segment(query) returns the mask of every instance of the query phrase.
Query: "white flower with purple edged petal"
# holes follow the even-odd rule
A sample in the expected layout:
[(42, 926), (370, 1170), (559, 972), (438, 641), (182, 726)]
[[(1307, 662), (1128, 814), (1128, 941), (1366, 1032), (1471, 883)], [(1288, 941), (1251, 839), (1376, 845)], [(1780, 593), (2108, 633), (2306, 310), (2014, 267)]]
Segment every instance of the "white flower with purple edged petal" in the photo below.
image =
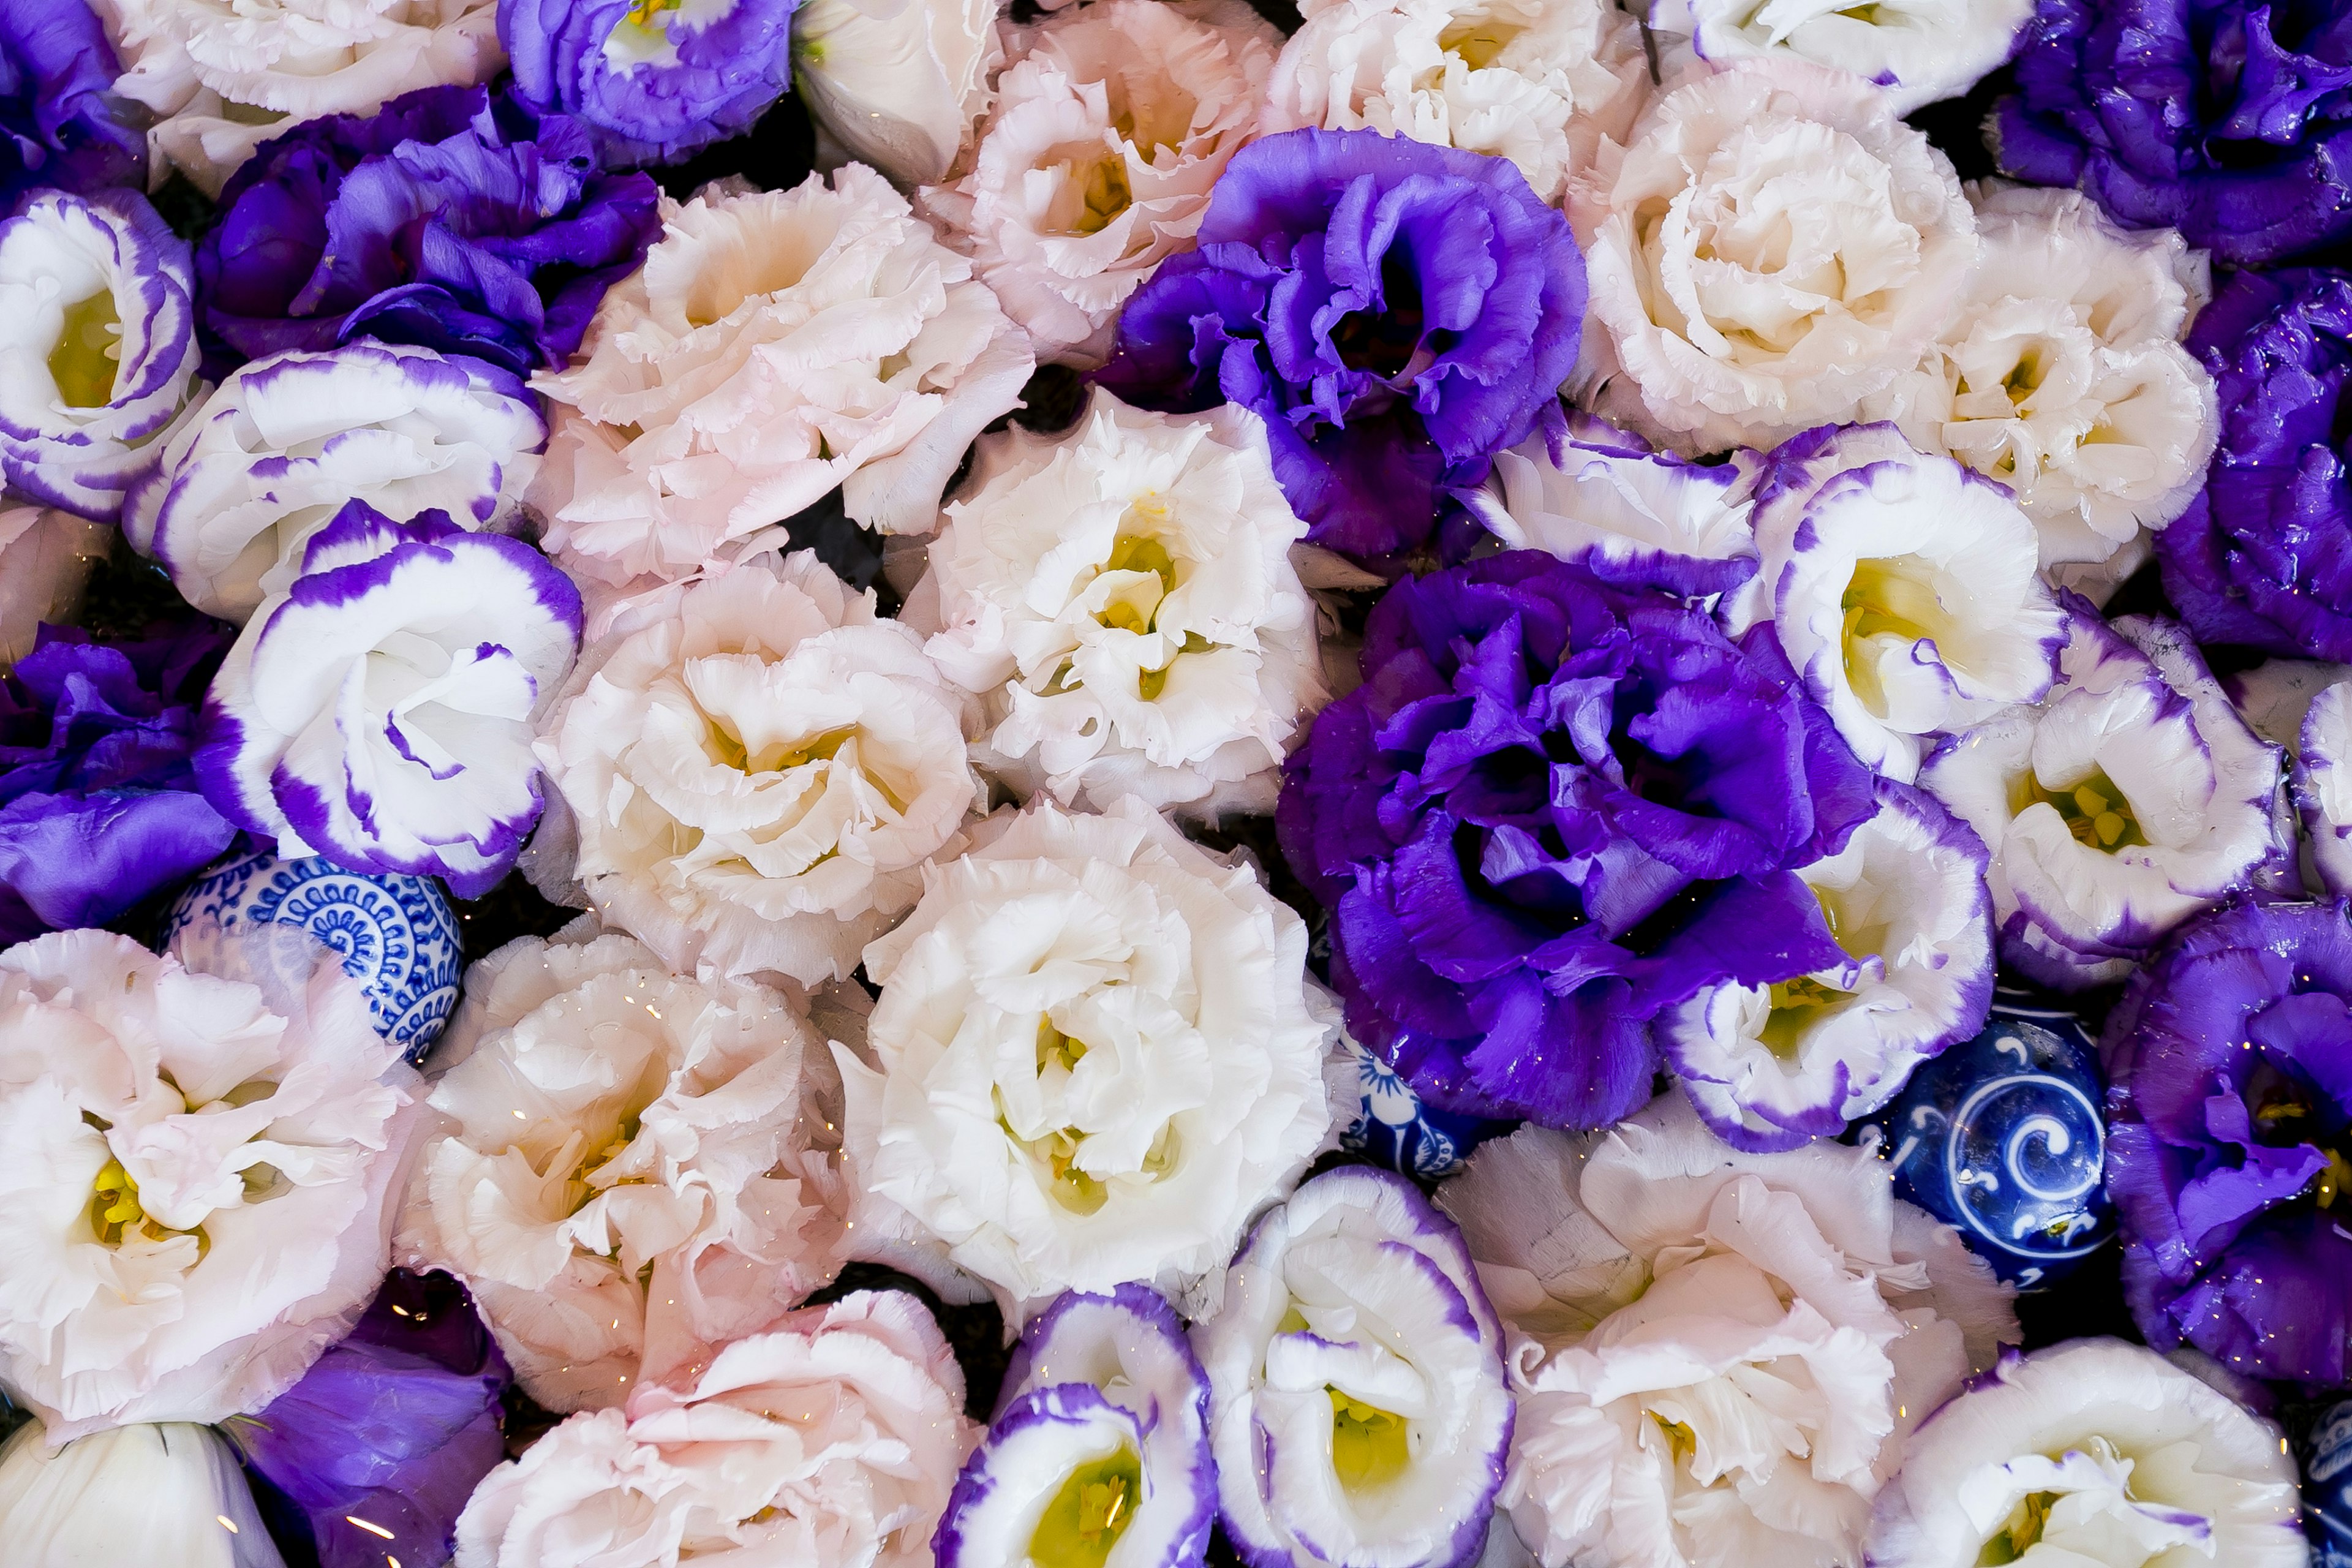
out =
[(1872, 1500), (1896, 1471), (1909, 1430), (2019, 1333), (2008, 1290), (1947, 1226), (1896, 1198), (1870, 1152), (1822, 1140), (1780, 1152), (1744, 1153), (1717, 1140), (1682, 1097), (1668, 1094), (1614, 1129), (1577, 1137), (1532, 1126), (1482, 1146), (1438, 1200), (1459, 1222), (1485, 1287), (1512, 1331), (1511, 1379), (1518, 1407), (1501, 1504), (1543, 1568), (1639, 1563), (1647, 1568), (1811, 1568), (1858, 1563)]
[(1972, 1568), (1982, 1563), (2013, 1563), (2027, 1568), (2151, 1568), (2208, 1563), (2231, 1568), (2301, 1568), (2312, 1559), (2301, 1529), (2296, 1466), (2277, 1426), (2149, 1349), (2112, 1339), (2085, 1339), (2023, 1354), (2006, 1352), (1996, 1368), (1928, 1418), (1911, 1437), (1902, 1470), (1878, 1497), (1867, 1549), (1872, 1568)]
[(1864, 404), (1868, 416), (1894, 420), (1922, 450), (1946, 453), (2011, 489), (2039, 531), (2042, 565), (2105, 562), (2141, 533), (2168, 525), (2200, 490), (2220, 427), (2214, 392), (2207, 374), (2179, 341), (2210, 290), (2205, 254), (2188, 250), (2175, 229), (2123, 230), (2078, 191), (2010, 186), (1995, 182), (1969, 186), (1984, 249), (1959, 311), (1916, 368)]
[(142, 196), (122, 190), (86, 197), (44, 191), (0, 225), (0, 472), (12, 490), (96, 521), (114, 521), (127, 487), (156, 463), (173, 422), (183, 416), (195, 384), (200, 355), (194, 331), (190, 251)]
[(1822, 902), (1833, 936), (1851, 956), (1843, 965), (1767, 986), (1721, 985), (1704, 991), (1660, 1020), (1661, 1041), (1685, 1090), (1712, 1129), (1731, 1145), (1755, 1152), (1795, 1147), (1813, 1136), (1835, 1136), (1849, 1121), (1880, 1108), (1897, 1092), (1916, 1065), (1980, 1029), (1991, 1000), (1994, 965), (1991, 905), (1985, 881), (1988, 855), (1980, 840), (1929, 795), (1882, 779), (1877, 814), (1857, 829), (1841, 852), (1796, 870)]
[(352, 870), (442, 876), (460, 898), (478, 897), (509, 870), (541, 809), (540, 771), (531, 751), (533, 716), (564, 679), (579, 645), (583, 612), (577, 589), (530, 545), (499, 535), (466, 532), (435, 511), (395, 524), (355, 500), (309, 539), (293, 582), (258, 605), (214, 680), (196, 764), (216, 807), (250, 831), (276, 838), (281, 856), (320, 854)]
[(1650, 26), (1662, 33), (1688, 37), (1701, 58), (1718, 64), (1767, 54), (1791, 56), (1847, 72), (1881, 87), (1897, 114), (1907, 114), (1926, 104), (1960, 95), (2009, 58), (2016, 34), (2033, 13), (2032, 0), (1906, 0), (1840, 9), (1836, 0), (1671, 0), (1651, 12)]
[(226, 376), (163, 447), (159, 466), (133, 486), (124, 503), (122, 528), (134, 547), (163, 563), (184, 599), (208, 614), (242, 623), (268, 595), (284, 592), (298, 571), (305, 544), (347, 501), (358, 499), (397, 523), (434, 510), (469, 529), (495, 527), (511, 516), (538, 467), (547, 431), (524, 384), (509, 373), (475, 360), (443, 356), (428, 349), (362, 340), (323, 352), (289, 351), (245, 364)]
[(1128, 1283), (1110, 1295), (1066, 1294), (1028, 1325), (1008, 1367), (996, 1416), (960, 1477), (933, 1543), (939, 1568), (993, 1568), (1026, 1561), (1054, 1568), (1184, 1568), (1202, 1563), (1216, 1510), (1216, 1472), (1208, 1437), (1210, 1386), (1175, 1312), (1150, 1288)]
[[(1485, 527), (1511, 548), (1534, 548), (1587, 566), (1602, 578), (1641, 577), (1664, 570), (1686, 594), (1745, 595), (1739, 592), (1755, 580), (1754, 492), (1761, 458), (1743, 448), (1721, 464), (1702, 464), (1654, 449), (1646, 440), (1589, 415), (1571, 412), (1562, 439), (1538, 433), (1518, 447), (1496, 454), (1489, 481), (1459, 499)], [(1735, 619), (1755, 619), (1753, 610)]]
[(1953, 731), (2014, 703), (2035, 701), (2049, 689), (2065, 619), (2039, 577), (2033, 526), (2004, 491), (1947, 458), (1919, 454), (1889, 425), (1820, 428), (1788, 442), (1768, 457), (1755, 513), (1761, 610), (1804, 686), (1863, 762), (1898, 782), (1911, 782), (1936, 733)]
[(1403, 1176), (1363, 1167), (1340, 1167), (1308, 1182), (1259, 1221), (1226, 1279), (1223, 1306), (1194, 1327), (1193, 1341), (1209, 1378), (1222, 1516), (1228, 1537), (1253, 1568), (1374, 1568), (1393, 1563), (1463, 1568), (1483, 1551), (1513, 1426), (1501, 1331), (1457, 1228)]
[(1014, 1310), (1069, 1289), (1103, 1290), (1141, 1278), (1177, 1290), (1225, 1264), (1250, 1215), (1289, 1184), (1326, 1140), (1333, 1114), (1322, 1072), (1338, 1018), (1306, 973), (1307, 933), (1297, 916), (1266, 892), (1255, 868), (1193, 845), (1143, 803), (1129, 796), (1098, 816), (1066, 813), (1045, 798), (982, 824), (978, 846), (953, 861), (925, 867), (925, 894), (902, 925), (865, 950), (865, 973), (881, 988), (862, 1054), (836, 1041), (845, 1089), (845, 1145), (859, 1185), (907, 1212)]
[(1325, 697), (1315, 608), (1291, 558), (1305, 531), (1276, 482), (1260, 419), (1234, 404), (1189, 416), (1137, 411), (1098, 388), (1076, 426), (1055, 437), (1013, 429), (982, 441), (972, 480), (929, 547), (929, 574), (909, 597), (907, 623), (931, 635), (926, 649), (952, 680), (981, 696), (985, 710), (974, 760), (1020, 792), (1100, 807), (1126, 795), (1213, 822), (1225, 810), (1271, 812), (1287, 745)]
[(2322, 888), (2331, 894), (2352, 893), (2352, 679), (2327, 686), (2314, 698), (2303, 721), (2293, 772), (2293, 797), (2307, 837), (2314, 870)]
[(1004, 58), (999, 28), (1000, 0), (803, 0), (793, 15), (793, 87), (815, 124), (852, 155), (881, 171), (902, 186), (937, 184), (950, 176), (992, 97), (992, 80)]
[(911, 628), (876, 615), (873, 595), (855, 593), (809, 552), (757, 554), (719, 577), (666, 589), (629, 612), (590, 648), (542, 726), (537, 752), (563, 801), (533, 847), (530, 872), (550, 896), (594, 904), (608, 922), (630, 931), (683, 973), (707, 966), (732, 975), (779, 973), (809, 985), (849, 975), (862, 949), (916, 902), (929, 859), (955, 854), (985, 795), (966, 753), (963, 694), (940, 673)]
[(463, 1007), (439, 1045), (432, 1102), (447, 1130), (428, 1146), (406, 1204), (397, 1251), (416, 1268), (443, 1268), (464, 1279), (525, 1390), (542, 1406), (563, 1412), (620, 1405), (640, 1381), (705, 1363), (715, 1347), (767, 1327), (787, 1306), (830, 1281), (838, 1267), (840, 1196), (823, 1142), (839, 1084), (828, 1052), (793, 1001), (761, 985), (675, 975), (643, 944), (583, 923), (556, 941), (520, 937), (476, 963), (467, 973)]
[(2122, 979), (2180, 922), (2238, 889), (2275, 886), (2293, 874), (2293, 818), (2284, 797), (2280, 748), (2260, 740), (2234, 710), (2183, 630), (2172, 623), (2128, 616), (2108, 624), (2079, 600), (2069, 603), (2070, 638), (2060, 658), (2061, 679), (2045, 701), (2011, 708), (1941, 743), (1921, 772), (1919, 783), (1973, 828), (1992, 852), (1988, 875), (2002, 959), (2044, 984), (2074, 990)]

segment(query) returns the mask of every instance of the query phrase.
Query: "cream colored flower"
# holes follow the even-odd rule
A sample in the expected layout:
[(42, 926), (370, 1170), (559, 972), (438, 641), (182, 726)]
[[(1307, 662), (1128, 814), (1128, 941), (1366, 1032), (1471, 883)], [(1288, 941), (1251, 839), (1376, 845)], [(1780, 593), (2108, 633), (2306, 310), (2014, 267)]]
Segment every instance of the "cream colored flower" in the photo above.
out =
[(1718, 64), (1762, 55), (1786, 55), (1843, 70), (1881, 87), (1899, 115), (1931, 102), (1960, 95), (2010, 58), (2018, 32), (2033, 12), (2032, 0), (1899, 0), (1863, 6), (1841, 5), (1840, 0), (1664, 0), (1650, 16), (1654, 28), (1691, 37), (1699, 55)]
[(793, 14), (793, 86), (813, 120), (853, 157), (874, 166), (902, 185), (935, 184), (949, 177), (991, 99), (991, 79), (1003, 58), (998, 28), (1000, 0), (804, 0)]
[(113, 531), (61, 510), (27, 506), (0, 508), (0, 673), (33, 650), (41, 624), (68, 624), (79, 605), (82, 589), (94, 563), (105, 557), (111, 546)]

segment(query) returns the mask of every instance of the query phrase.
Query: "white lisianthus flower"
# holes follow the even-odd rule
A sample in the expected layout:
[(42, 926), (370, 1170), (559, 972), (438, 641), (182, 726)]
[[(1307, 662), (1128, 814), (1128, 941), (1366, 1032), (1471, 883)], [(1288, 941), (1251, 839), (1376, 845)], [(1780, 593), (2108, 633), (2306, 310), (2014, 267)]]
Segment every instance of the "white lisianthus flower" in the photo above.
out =
[(264, 927), (259, 935), (182, 944), (206, 973), (104, 931), (55, 932), (0, 953), (0, 1146), (11, 1152), (0, 1194), (0, 1381), (42, 1416), (55, 1443), (129, 1421), (215, 1421), (259, 1407), (294, 1381), (363, 1310), (385, 1271), (398, 1173), (414, 1139), (416, 1077), (373, 1026), (365, 995), (335, 959), (289, 927)]
[(2293, 798), (2302, 820), (2317, 880), (2324, 890), (2339, 896), (2352, 891), (2352, 679), (2327, 687), (2314, 698), (2303, 721), (2293, 772)]
[(2072, 990), (2121, 980), (2177, 926), (2234, 890), (2292, 879), (2293, 820), (2284, 797), (2280, 749), (2256, 737), (2231, 706), (2184, 631), (2172, 623), (2129, 616), (2108, 624), (2076, 601), (2058, 680), (2045, 701), (2009, 709), (1942, 742), (1921, 771), (1919, 783), (1972, 827), (1992, 852), (1988, 875), (2002, 959), (2043, 984)]
[(80, 1568), (84, 1564), (170, 1563), (174, 1568), (283, 1568), (283, 1559), (269, 1535), (233, 1450), (224, 1438), (205, 1426), (181, 1423), (130, 1425), (93, 1433), (56, 1448), (47, 1446), (40, 1425), (24, 1426), (0, 1446), (0, 1520), (7, 1531), (9, 1561), (16, 1568)]
[(1224, 1525), (1249, 1561), (1331, 1566), (1406, 1562), (1432, 1568), (1465, 1568), (1484, 1549), (1513, 1423), (1502, 1330), (1478, 1280), (1461, 1233), (1402, 1176), (1366, 1167), (1341, 1167), (1308, 1182), (1259, 1222), (1227, 1277), (1223, 1307), (1196, 1324), (1193, 1341), (1212, 1386), (1211, 1430)]
[(2140, 533), (2168, 525), (2200, 490), (2220, 424), (2211, 381), (2179, 341), (2210, 292), (2208, 262), (2172, 229), (2123, 230), (2079, 192), (1990, 184), (1971, 186), (1984, 252), (1957, 314), (1918, 366), (1864, 401), (1867, 416), (1894, 420), (1921, 450), (1945, 452), (2010, 488), (2039, 528), (2042, 564), (2105, 562)]
[(1128, 795), (1212, 821), (1226, 810), (1271, 811), (1287, 744), (1325, 700), (1316, 610), (1291, 558), (1306, 531), (1275, 478), (1264, 427), (1255, 415), (1233, 404), (1191, 416), (1137, 411), (1099, 388), (1070, 431), (1049, 438), (1016, 427), (982, 441), (971, 479), (929, 548), (929, 573), (908, 598), (907, 623), (931, 635), (926, 648), (950, 678), (984, 700), (976, 761), (1026, 796), (1040, 791), (1099, 808)]
[(1665, 92), (1646, 110), (1625, 146), (1604, 142), (1591, 169), (1571, 183), (1567, 209), (1586, 258), (1591, 295), (1586, 342), (1570, 391), (1593, 413), (1693, 454), (1770, 445), (1818, 426), (1853, 421), (1864, 400), (1912, 368), (1952, 320), (1979, 249), (1971, 212), (1947, 158), (1900, 120), (1884, 94), (1868, 81), (1793, 58), (1742, 61)]
[(877, 617), (872, 595), (855, 594), (810, 553), (757, 556), (727, 574), (657, 595), (591, 647), (541, 728), (537, 754), (564, 802), (534, 849), (532, 873), (551, 897), (593, 903), (606, 921), (635, 934), (682, 973), (708, 966), (728, 975), (781, 973), (808, 985), (849, 974), (862, 948), (916, 902), (926, 861), (956, 853), (984, 794), (966, 754), (963, 713), (969, 700), (924, 655), (919, 636), (900, 623)]
[(816, 124), (854, 157), (878, 169), (902, 187), (938, 184), (950, 176), (992, 99), (991, 82), (1004, 56), (998, 28), (1000, 0), (803, 0), (792, 16), (795, 92)]
[(616, 586), (687, 576), (727, 545), (800, 512), (839, 485), (848, 517), (886, 532), (929, 531), (940, 497), (975, 435), (1013, 406), (1035, 363), (1024, 338), (982, 281), (873, 170), (854, 163), (784, 193), (708, 188), (683, 206), (663, 198), (664, 233), (640, 270), (608, 291), (570, 369), (533, 380), (555, 407), (547, 459), (529, 500), (546, 518), (545, 546), (570, 571)]
[(115, 521), (127, 487), (153, 467), (199, 386), (190, 250), (142, 196), (119, 190), (88, 197), (46, 190), (0, 224), (0, 478), (17, 494), (100, 521)]
[(226, 377), (163, 447), (159, 467), (132, 486), (126, 499), (121, 526), (133, 547), (163, 563), (183, 597), (205, 613), (242, 624), (261, 603), (291, 584), (309, 539), (350, 500), (362, 500), (395, 522), (436, 510), (467, 529), (496, 527), (511, 516), (537, 468), (547, 429), (520, 379), (495, 366), (425, 349), (363, 340), (324, 352), (289, 351), (245, 364)]
[(690, 1376), (638, 1384), (625, 1407), (576, 1415), (483, 1479), (456, 1524), (456, 1568), (664, 1568), (730, 1557), (746, 1563), (825, 1564), (825, 1568), (919, 1568), (930, 1563), (929, 1541), (973, 1432), (961, 1412), (964, 1381), (952, 1352), (920, 1303), (899, 1292), (862, 1293), (786, 1315), (772, 1331), (732, 1342)]
[(495, 77), (506, 62), (496, 29), (497, 0), (90, 0), (126, 68), (114, 90), (155, 116), (148, 133), (153, 184), (160, 185), (175, 165), (208, 195), (217, 196), (226, 181), (259, 144), (299, 121), (332, 113), (371, 114), (404, 92), (438, 85), (472, 85)]
[(1219, 860), (1131, 797), (1099, 816), (1068, 815), (1045, 799), (990, 820), (985, 842), (959, 859), (927, 868), (925, 895), (903, 925), (866, 950), (865, 972), (881, 988), (863, 1058), (836, 1042), (847, 1100), (844, 1142), (860, 1185), (905, 1211), (946, 1246), (950, 1258), (1017, 1307), (1069, 1289), (1102, 1291), (1135, 1279), (1182, 1284), (1225, 1263), (1249, 1215), (1288, 1185), (1325, 1140), (1332, 1120), (1321, 1070), (1338, 1020), (1306, 975), (1306, 929), (1263, 889), (1252, 867)]
[(626, 936), (580, 932), (572, 940), (516, 939), (470, 968), (462, 1005), (437, 1050), (457, 1062), (436, 1084), (430, 1101), (452, 1124), (428, 1149), (408, 1200), (398, 1247), (418, 1266), (446, 1268), (464, 1279), (524, 1388), (546, 1408), (569, 1411), (620, 1405), (640, 1381), (705, 1363), (714, 1347), (762, 1329), (837, 1271), (840, 1233), (822, 1107), (837, 1099), (836, 1077), (824, 1044), (787, 996), (755, 984), (674, 976), (652, 952)]
[(1924, 792), (1881, 780), (1876, 814), (1855, 831), (1842, 851), (1795, 871), (1820, 900), (1833, 936), (1851, 957), (1842, 965), (1762, 987), (1727, 984), (1710, 987), (1660, 1019), (1659, 1037), (1685, 1092), (1718, 1137), (1750, 1152), (1794, 1147), (1813, 1136), (1831, 1136), (1893, 1098), (1921, 1062), (1978, 1032), (1988, 1015), (1995, 975), (1991, 906), (1985, 882), (1988, 852), (1975, 835)]
[(2022, 1356), (2006, 1352), (1995, 1371), (1936, 1413), (1912, 1436), (1902, 1470), (1879, 1496), (1868, 1544), (1873, 1568), (1973, 1568), (1981, 1563), (2012, 1563), (2027, 1568), (2149, 1568), (2210, 1563), (2233, 1568), (2304, 1568), (2311, 1554), (2301, 1531), (2296, 1467), (2277, 1427), (2150, 1350), (2110, 1338), (2073, 1341)]
[(93, 564), (110, 552), (113, 531), (66, 511), (30, 506), (0, 507), (0, 674), (34, 649), (41, 624), (68, 625), (79, 607), (82, 591)]
[(1215, 180), (1255, 130), (1263, 87), (1281, 36), (1240, 0), (1092, 0), (1026, 28), (1007, 28), (1012, 63), (997, 77), (995, 103), (961, 180), (923, 191), (921, 207), (966, 254), (1045, 361), (1093, 367), (1108, 355), (1120, 306), (1168, 256), (1190, 247)]
[(1570, 177), (1589, 165), (1603, 138), (1624, 140), (1652, 86), (1636, 16), (1597, 0), (1308, 0), (1299, 7), (1304, 23), (1285, 45), (1269, 83), (1262, 129), (1266, 133), (1311, 127), (1335, 131), (1361, 129), (1507, 158), (1546, 203), (1558, 204)]
[(1871, 1152), (1822, 1140), (1778, 1153), (1744, 1154), (1717, 1140), (1680, 1096), (1666, 1096), (1614, 1129), (1577, 1137), (1531, 1126), (1479, 1149), (1437, 1200), (1460, 1224), (1489, 1297), (1515, 1333), (1510, 1366), (1518, 1411), (1501, 1503), (1543, 1568), (1604, 1563), (1673, 1568), (1811, 1568), (1858, 1562), (1873, 1499), (1896, 1471), (1909, 1431), (2019, 1333), (2009, 1292), (1948, 1227), (1896, 1198)]
[(280, 855), (326, 854), (353, 871), (442, 876), (460, 898), (479, 897), (510, 870), (542, 807), (531, 724), (568, 674), (580, 642), (583, 609), (576, 587), (530, 545), (507, 536), (465, 531), (436, 511), (396, 524), (354, 500), (310, 537), (289, 586), (263, 599), (224, 661), (206, 700), (204, 737), (195, 762), (216, 808), (248, 831), (276, 838)]
[(2056, 652), (2066, 637), (2065, 616), (2038, 574), (2035, 530), (2005, 491), (1949, 458), (1916, 453), (1890, 425), (1817, 429), (1769, 455), (1754, 517), (1760, 562), (1759, 605), (1806, 689), (1864, 763), (1899, 782), (1912, 782), (1935, 734), (1955, 731), (2014, 703), (2037, 701), (2052, 686)]
[(1667, 0), (1650, 17), (1654, 29), (1690, 37), (1699, 56), (1718, 65), (1763, 55), (1788, 56), (1837, 68), (1881, 87), (1897, 115), (1906, 115), (1927, 103), (1963, 95), (1983, 77), (2008, 61), (2018, 32), (2033, 12), (2032, 0), (1896, 0), (1892, 4), (1839, 9), (1835, 0)]

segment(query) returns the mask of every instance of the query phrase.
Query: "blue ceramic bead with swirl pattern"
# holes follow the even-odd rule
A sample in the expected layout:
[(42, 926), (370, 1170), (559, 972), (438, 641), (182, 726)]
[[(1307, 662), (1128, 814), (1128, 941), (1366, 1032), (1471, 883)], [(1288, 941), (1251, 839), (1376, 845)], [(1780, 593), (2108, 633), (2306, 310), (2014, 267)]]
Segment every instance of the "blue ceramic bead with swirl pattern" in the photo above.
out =
[(1891, 1104), (1857, 1126), (1875, 1130), (1880, 1156), (1891, 1165), (1896, 1194), (1951, 1224), (2001, 1277), (2026, 1291), (2048, 1287), (2113, 1238), (2116, 1218), (2104, 1189), (2104, 1080), (2095, 1043), (2070, 1009), (2041, 994), (2005, 986), (1997, 991), (1987, 1026), (1976, 1037), (1921, 1066)]
[(457, 1005), (463, 967), (462, 943), (454, 912), (436, 881), (417, 876), (362, 874), (339, 868), (320, 857), (285, 860), (266, 849), (221, 860), (184, 890), (163, 921), (163, 945), (192, 922), (209, 916), (224, 925), (278, 923), (297, 925), (341, 955), (343, 969), (364, 988), (379, 1035), (401, 1047), (411, 1064), (421, 1064)]
[(2352, 1568), (2352, 1400), (2345, 1400), (2326, 1410), (2313, 1426), (2303, 1454), (2305, 1513), (2314, 1546), (2313, 1568)]
[(1425, 1105), (1404, 1079), (1371, 1051), (1345, 1036), (1342, 1041), (1355, 1066), (1359, 1102), (1340, 1139), (1343, 1147), (1406, 1175), (1431, 1182), (1458, 1173), (1473, 1146), (1512, 1125), (1441, 1112)]

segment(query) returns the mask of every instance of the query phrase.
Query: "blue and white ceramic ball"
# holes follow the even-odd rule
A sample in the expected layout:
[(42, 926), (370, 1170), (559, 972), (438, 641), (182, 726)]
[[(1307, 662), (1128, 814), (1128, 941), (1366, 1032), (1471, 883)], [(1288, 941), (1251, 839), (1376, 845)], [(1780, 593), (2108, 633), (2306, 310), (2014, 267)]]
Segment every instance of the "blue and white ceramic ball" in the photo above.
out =
[(1406, 1175), (1433, 1181), (1457, 1173), (1473, 1147), (1507, 1124), (1447, 1113), (1427, 1106), (1402, 1076), (1368, 1048), (1343, 1035), (1342, 1043), (1354, 1060), (1359, 1098), (1352, 1119), (1341, 1136), (1342, 1146)]
[(2304, 1498), (2314, 1546), (2313, 1568), (2352, 1568), (2352, 1400), (2346, 1400), (2325, 1411), (2313, 1428), (2304, 1454)]
[(2095, 1046), (2073, 1012), (2033, 994), (2004, 988), (1997, 993), (1985, 1030), (1922, 1066), (1894, 1101), (1860, 1125), (1878, 1130), (1880, 1155), (1891, 1164), (1897, 1195), (1951, 1223), (2000, 1275), (2026, 1291), (2048, 1287), (2112, 1239), (2116, 1218), (2104, 1189), (2104, 1079)]
[(413, 1064), (421, 1063), (457, 1006), (464, 963), (457, 921), (437, 882), (417, 876), (364, 874), (343, 869), (319, 857), (285, 860), (264, 849), (219, 862), (183, 892), (165, 919), (162, 939), (166, 948), (187, 925), (207, 917), (227, 926), (277, 923), (297, 925), (342, 956), (342, 968), (365, 989), (377, 1031)]

